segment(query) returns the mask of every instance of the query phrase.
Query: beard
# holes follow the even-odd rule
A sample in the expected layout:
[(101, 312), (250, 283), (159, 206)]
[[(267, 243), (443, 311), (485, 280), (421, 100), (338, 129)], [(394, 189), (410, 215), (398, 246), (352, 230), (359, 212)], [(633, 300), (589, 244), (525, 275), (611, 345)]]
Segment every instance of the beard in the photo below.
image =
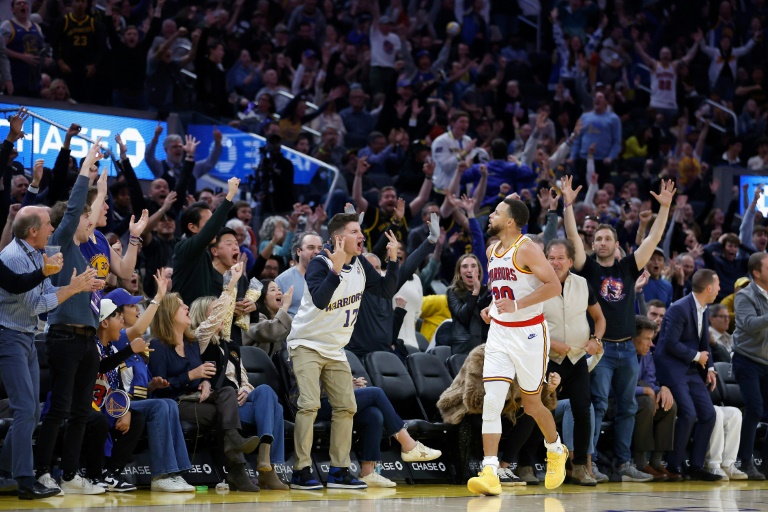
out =
[(501, 232), (502, 228), (489, 224), (488, 228), (487, 229), (487, 233), (491, 236), (496, 236)]

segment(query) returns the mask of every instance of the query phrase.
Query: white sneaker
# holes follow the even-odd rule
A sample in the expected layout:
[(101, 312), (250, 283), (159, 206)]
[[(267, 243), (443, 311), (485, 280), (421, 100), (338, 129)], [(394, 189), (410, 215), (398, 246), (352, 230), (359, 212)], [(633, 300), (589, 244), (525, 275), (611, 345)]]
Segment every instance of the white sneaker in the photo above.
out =
[(106, 493), (105, 488), (94, 484), (88, 479), (82, 477), (76, 474), (72, 480), (68, 481), (62, 480), (60, 488), (64, 492), (68, 494), (94, 495)]
[(705, 469), (715, 475), (720, 476), (722, 481), (728, 481), (729, 477), (720, 466), (709, 466)]
[(189, 484), (184, 480), (182, 476), (177, 474), (170, 477), (171, 478), (182, 487), (184, 488), (184, 491), (188, 491), (189, 492), (195, 491), (195, 487)]
[(727, 478), (731, 480), (748, 480), (748, 475), (744, 472), (740, 470), (736, 467), (735, 462), (730, 465), (721, 467), (721, 473), (716, 474), (726, 475)]
[(439, 458), (442, 454), (442, 451), (430, 448), (417, 441), (415, 447), (411, 450), (407, 452), (403, 451), (401, 453), (401, 457), (404, 462), (419, 462), (430, 461)]
[(151, 491), (174, 493), (179, 492), (188, 492), (196, 490), (184, 481), (178, 481), (174, 476), (164, 476), (152, 480), (151, 485)]
[(358, 480), (366, 483), (368, 487), (372, 487), (389, 488), (396, 487), (396, 483), (390, 480), (378, 473), (374, 471), (368, 475), (359, 477)]
[(55, 480), (49, 473), (45, 473), (38, 478), (38, 482), (47, 488), (52, 489), (59, 489), (59, 493), (55, 496), (64, 496), (64, 492)]

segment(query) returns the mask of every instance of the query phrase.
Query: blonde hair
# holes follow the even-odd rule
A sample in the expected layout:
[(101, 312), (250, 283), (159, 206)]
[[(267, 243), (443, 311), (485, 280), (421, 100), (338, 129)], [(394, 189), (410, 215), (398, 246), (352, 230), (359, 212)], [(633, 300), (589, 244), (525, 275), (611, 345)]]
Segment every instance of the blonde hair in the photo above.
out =
[[(208, 319), (209, 316), (208, 311), (211, 305), (216, 299), (216, 297), (210, 296), (203, 296), (194, 300), (190, 308), (190, 313), (191, 321), (190, 330), (194, 333), (199, 326)], [(219, 334), (217, 333), (211, 338), (210, 342), (214, 344), (219, 344)]]
[[(160, 303), (157, 311), (151, 323), (151, 331), (152, 335), (164, 343), (170, 346), (175, 346), (175, 316), (183, 303), (182, 299), (178, 293), (169, 293), (164, 296)], [(183, 336), (185, 340), (190, 341), (194, 339), (194, 335), (192, 330), (188, 328), (184, 332)]]

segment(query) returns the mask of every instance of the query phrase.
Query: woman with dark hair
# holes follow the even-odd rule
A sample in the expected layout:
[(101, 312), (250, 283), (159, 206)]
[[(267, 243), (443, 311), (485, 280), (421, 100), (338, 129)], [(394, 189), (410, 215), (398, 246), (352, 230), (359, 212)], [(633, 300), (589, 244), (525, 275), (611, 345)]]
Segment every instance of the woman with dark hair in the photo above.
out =
[[(258, 482), (260, 486), (275, 490), (289, 490), (288, 486), (280, 480), (273, 468), (270, 456), (277, 462), (284, 462), (284, 445), (283, 410), (273, 389), (265, 383), (255, 388), (250, 384), (247, 373), (241, 366), (240, 348), (223, 337), (222, 328), (229, 312), (233, 311), (237, 293), (236, 286), (230, 286), (218, 297), (200, 297), (193, 302), (191, 310), (191, 325), (199, 344), (203, 360), (215, 362), (218, 370), (215, 380), (218, 388), (228, 388), (236, 391), (241, 422), (246, 425), (255, 427), (261, 440), (257, 458)], [(238, 263), (233, 273), (232, 282), (236, 283), (242, 272), (242, 263)]]
[(288, 313), (292, 300), (294, 291), (292, 285), (284, 295), (275, 281), (269, 279), (260, 280), (263, 286), (261, 295), (256, 302), (256, 306), (259, 317), (258, 321), (252, 324), (244, 336), (244, 345), (254, 345), (262, 349), (271, 356), (276, 352), (285, 347), (285, 342), (291, 328), (292, 318)]
[(228, 463), (226, 479), (229, 485), (241, 491), (259, 491), (258, 487), (251, 481), (246, 471), (243, 454), (255, 451), (259, 444), (259, 437), (243, 438), (239, 432), (241, 426), (237, 393), (232, 387), (215, 387), (211, 381), (217, 376), (217, 365), (212, 362), (203, 362), (198, 345), (190, 328), (191, 320), (188, 308), (176, 292), (163, 297), (150, 327), (154, 337), (150, 346), (154, 351), (149, 360), (149, 368), (153, 376), (165, 378), (170, 386), (155, 391), (156, 397), (176, 399), (179, 403), (179, 419), (196, 424), (198, 429), (215, 429), (221, 433), (224, 454)]
[(452, 317), (453, 337), (452, 354), (467, 354), (475, 347), (485, 342), (489, 327), (482, 319), (480, 313), (484, 308), (490, 305), (491, 297), (486, 287), (482, 285), (483, 278), (482, 267), (478, 258), (473, 254), (464, 254), (457, 260), (453, 281), (447, 291), (448, 306)]

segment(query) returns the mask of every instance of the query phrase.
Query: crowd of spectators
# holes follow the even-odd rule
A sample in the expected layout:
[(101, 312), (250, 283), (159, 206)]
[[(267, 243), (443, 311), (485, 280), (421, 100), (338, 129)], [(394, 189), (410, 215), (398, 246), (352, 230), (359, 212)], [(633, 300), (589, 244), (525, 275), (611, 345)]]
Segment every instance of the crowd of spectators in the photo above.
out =
[[(395, 237), (399, 264), (396, 293), (366, 293), (354, 322), (350, 352), (390, 351), (403, 359), (419, 349), (421, 336), (458, 354), (471, 354), (488, 336), (481, 312), (493, 300), (486, 288), (487, 249), (495, 240), (485, 232), (489, 212), (510, 194), (529, 206), (528, 236), (545, 250), (563, 283), (571, 281), (585, 339), (552, 339), (551, 372), (558, 373), (553, 392), (569, 407), (562, 421), (574, 445), (574, 482), (590, 486), (607, 479), (601, 469), (625, 481), (682, 480), (682, 455), (691, 430), (694, 437), (691, 477), (765, 479), (751, 461), (756, 428), (763, 414), (761, 388), (768, 374), (763, 331), (768, 318), (768, 241), (762, 188), (714, 179), (718, 165), (759, 174), (768, 164), (767, 101), (764, 69), (768, 7), (761, 1), (594, 2), (570, 0), (543, 6), (538, 34), (519, 21), (517, 3), (480, 0), (222, 1), (10, 1), (11, 17), (0, 24), (0, 86), (7, 94), (79, 104), (95, 104), (167, 113), (194, 110), (336, 166), (344, 179), (325, 198), (328, 208), (295, 202), (291, 162), (278, 156), (269, 183), (249, 200), (238, 201), (240, 181), (232, 178), (222, 193), (195, 184), (218, 162), (223, 138), (217, 129), (209, 157), (195, 162), (195, 137), (165, 134), (166, 161), (153, 157), (164, 131), (159, 126), (145, 156), (155, 177), (145, 194), (118, 137), (118, 176), (109, 184), (95, 145), (80, 163), (71, 156), (70, 141), (80, 133), (75, 110), (53, 170), (38, 160), (30, 170), (15, 161), (15, 143), (23, 137), (25, 111), (14, 114), (0, 152), (2, 171), (0, 333), (0, 372), (14, 410), (14, 425), (3, 450), (13, 448), (13, 467), (0, 465), (0, 475), (15, 478), (22, 497), (47, 497), (53, 492), (94, 493), (120, 489), (127, 441), (79, 474), (82, 439), (89, 428), (102, 428), (109, 443), (158, 419), (149, 413), (198, 419), (197, 401), (205, 405), (203, 421), (220, 427), (230, 483), (241, 490), (258, 490), (244, 472), (243, 453), (255, 452), (258, 442), (238, 433), (244, 424), (259, 430), (259, 484), (276, 490), (286, 485), (268, 472), (285, 454), (273, 420), (283, 413), (269, 390), (249, 387), (236, 356), (241, 345), (256, 345), (272, 355), (284, 348), (305, 292), (305, 271), (328, 239), (327, 218), (343, 212), (359, 214), (367, 263), (383, 275)], [(693, 332), (705, 343), (683, 363), (691, 382), (680, 383), (668, 369), (681, 335), (663, 315), (682, 300), (702, 309)], [(739, 410), (681, 398), (682, 389), (717, 382), (712, 362), (731, 362), (746, 405), (742, 423)], [(124, 389), (135, 398), (159, 400), (109, 424), (90, 424), (96, 375), (104, 389)], [(32, 461), (32, 436), (40, 416), (34, 334), (46, 328), (53, 383)], [(173, 459), (153, 462), (153, 490), (189, 490), (181, 475), (190, 463), (181, 448)], [(616, 398), (613, 460), (598, 459), (598, 440), (610, 393)], [(427, 448), (398, 431), (379, 394), (374, 397), (386, 424), (375, 427), (396, 437), (406, 453)], [(51, 477), (57, 437), (67, 418), (61, 483)], [(132, 337), (148, 330), (155, 341), (148, 365)], [(370, 485), (390, 485), (367, 460), (361, 477)], [(518, 473), (528, 483), (538, 483), (529, 460)], [(514, 486), (521, 480), (506, 464), (502, 481)], [(47, 244), (59, 246), (62, 256), (40, 254)], [(656, 373), (654, 343), (665, 347)], [(117, 354), (131, 363), (115, 371)], [(715, 207), (717, 198), (727, 198), (725, 211)], [(168, 397), (180, 404), (168, 413)], [(179, 442), (174, 430), (165, 445)], [(368, 459), (380, 453), (366, 445)]]

